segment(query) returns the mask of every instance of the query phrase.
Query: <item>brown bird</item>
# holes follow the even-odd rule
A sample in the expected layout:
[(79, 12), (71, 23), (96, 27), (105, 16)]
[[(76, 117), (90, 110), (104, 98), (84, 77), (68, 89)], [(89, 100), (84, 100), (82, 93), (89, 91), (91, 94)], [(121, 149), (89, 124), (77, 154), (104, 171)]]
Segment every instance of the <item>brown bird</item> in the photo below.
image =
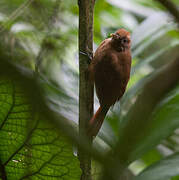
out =
[(115, 104), (115, 102), (120, 100), (124, 93), (130, 76), (131, 62), (131, 53), (130, 48), (131, 44), (130, 33), (124, 29), (118, 29), (113, 35), (112, 33), (110, 38), (106, 39), (100, 44), (95, 53), (91, 63), (89, 67), (89, 72), (91, 79), (95, 84), (96, 92), (99, 100), (100, 106), (96, 113), (94, 115), (89, 122), (88, 133), (89, 136), (96, 136), (101, 127), (105, 117), (110, 107)]

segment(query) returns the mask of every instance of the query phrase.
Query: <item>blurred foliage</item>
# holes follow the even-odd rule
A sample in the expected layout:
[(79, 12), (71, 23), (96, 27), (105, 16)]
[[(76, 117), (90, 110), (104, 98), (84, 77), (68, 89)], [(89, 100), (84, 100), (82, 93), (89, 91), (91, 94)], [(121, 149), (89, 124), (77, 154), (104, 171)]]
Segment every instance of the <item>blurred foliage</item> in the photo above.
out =
[[(10, 66), (8, 60), (12, 59), (1, 50), (5, 49), (1, 47), (0, 67), (1, 67), (0, 76), (0, 136), (1, 140), (0, 153), (0, 164), (1, 168), (0, 172), (0, 176), (3, 180), (8, 179), (62, 179), (66, 180), (71, 179), (79, 180), (81, 172), (78, 159), (73, 151), (73, 147), (68, 137), (51, 122), (47, 121), (46, 110), (41, 107), (43, 103), (42, 99), (40, 99), (39, 93), (31, 80), (36, 74), (30, 74), (22, 69), (17, 68)], [(26, 73), (23, 78), (21, 73)], [(39, 89), (40, 93), (43, 92)], [(34, 94), (33, 98), (32, 92)]]
[[(29, 71), (38, 77), (39, 86), (43, 89), (42, 93), (46, 99), (49, 106), (56, 112), (64, 116), (72, 122), (75, 128), (78, 120), (78, 17), (78, 9), (77, 2), (69, 0), (64, 1), (56, 0), (0, 0), (0, 44), (3, 45), (3, 53), (7, 54), (11, 58), (11, 62), (22, 69), (25, 76)], [(98, 46), (101, 41), (106, 38), (109, 34), (122, 27), (130, 31), (132, 35), (132, 53), (133, 57), (131, 77), (127, 90), (123, 98), (110, 111), (103, 126), (99, 135), (95, 140), (96, 146), (101, 145), (105, 152), (114, 146), (117, 141), (120, 127), (148, 81), (157, 70), (170, 63), (175, 59), (179, 57), (179, 31), (175, 22), (163, 6), (156, 1), (148, 0), (96, 0), (94, 19), (94, 50)], [(37, 115), (33, 116), (32, 111), (33, 107), (26, 96), (23, 91), (23, 85), (16, 80), (7, 78), (4, 75), (0, 77), (0, 135), (1, 139), (0, 146), (0, 165), (4, 164), (8, 179), (19, 179), (30, 173), (38, 172), (31, 179), (59, 179), (52, 176), (59, 176), (67, 171), (69, 176), (64, 175), (64, 179), (79, 179), (80, 169), (76, 158), (73, 154), (72, 145), (62, 133), (55, 130), (54, 125), (41, 121), (45, 118)], [(137, 154), (137, 160), (133, 161), (129, 168), (134, 174), (140, 174), (133, 179), (177, 180), (179, 173), (177, 166), (178, 162), (179, 140), (179, 90), (177, 86), (161, 100), (150, 116), (151, 124), (142, 130), (143, 134), (147, 134), (146, 138), (137, 145), (140, 150), (144, 146), (153, 148), (148, 148), (144, 155)], [(93, 166), (95, 177), (97, 179), (100, 167), (94, 163)], [(98, 101), (95, 96), (95, 108), (98, 108)], [(172, 0), (177, 7), (179, 4), (178, 0)], [(151, 147), (155, 140), (157, 146)], [(160, 137), (163, 141), (158, 141), (156, 137)], [(27, 139), (28, 133), (31, 133), (31, 137)], [(3, 170), (0, 174), (2, 177)]]

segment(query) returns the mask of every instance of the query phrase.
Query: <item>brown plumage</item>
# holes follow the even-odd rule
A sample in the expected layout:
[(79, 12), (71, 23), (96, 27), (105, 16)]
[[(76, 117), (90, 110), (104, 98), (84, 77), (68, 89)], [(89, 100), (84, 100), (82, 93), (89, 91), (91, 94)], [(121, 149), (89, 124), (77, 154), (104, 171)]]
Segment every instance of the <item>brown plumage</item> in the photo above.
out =
[(124, 93), (130, 76), (131, 60), (131, 55), (130, 48), (131, 42), (130, 37), (130, 33), (123, 29), (120, 29), (110, 36), (111, 38), (106, 39), (100, 44), (95, 53), (92, 61), (89, 67), (89, 72), (92, 80), (95, 84), (96, 92), (99, 100), (100, 106), (95, 115), (91, 119), (89, 123), (88, 134), (91, 136), (96, 136), (110, 107), (115, 104), (115, 102), (120, 100)]

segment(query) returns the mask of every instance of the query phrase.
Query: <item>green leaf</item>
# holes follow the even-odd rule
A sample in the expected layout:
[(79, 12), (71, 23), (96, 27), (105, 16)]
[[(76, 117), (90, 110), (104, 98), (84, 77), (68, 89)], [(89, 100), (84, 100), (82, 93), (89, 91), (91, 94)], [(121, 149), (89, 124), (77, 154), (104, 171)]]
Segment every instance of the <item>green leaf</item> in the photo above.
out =
[(171, 179), (172, 180), (179, 180), (179, 176), (176, 176)]
[(74, 156), (73, 152), (73, 148), (67, 137), (65, 137), (63, 133), (59, 132), (53, 124), (46, 121), (44, 117), (39, 113), (38, 104), (36, 106), (32, 106), (31, 101), (23, 90), (23, 85), (16, 75), (12, 76), (13, 80), (8, 78), (1, 73), (0, 78), (0, 140), (0, 167), (1, 165), (0, 173), (2, 178), (13, 179), (49, 179), (78, 180), (80, 177), (80, 171), (78, 158)]
[(174, 176), (179, 175), (179, 170), (178, 166), (179, 162), (179, 153), (176, 153), (176, 154), (169, 156), (166, 158), (154, 164), (147, 168), (143, 171), (137, 176), (133, 179), (136, 180), (166, 180), (170, 180), (170, 178)]
[(160, 152), (156, 149), (153, 149), (147, 153), (142, 157), (142, 161), (148, 166), (158, 161), (163, 157)]
[(174, 38), (179, 39), (179, 31), (177, 30), (172, 30), (168, 32), (169, 35)]

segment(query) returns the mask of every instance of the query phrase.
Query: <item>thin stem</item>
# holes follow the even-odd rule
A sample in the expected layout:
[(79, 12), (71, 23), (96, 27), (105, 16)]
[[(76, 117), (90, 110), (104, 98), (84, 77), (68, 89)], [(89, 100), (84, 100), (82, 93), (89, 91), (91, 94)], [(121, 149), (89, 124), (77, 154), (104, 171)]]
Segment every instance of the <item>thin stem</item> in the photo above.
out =
[[(79, 132), (81, 137), (86, 136), (88, 123), (93, 114), (93, 86), (89, 79), (88, 72), (88, 67), (93, 53), (93, 13), (95, 1), (93, 0), (78, 0), (79, 10), (79, 71), (80, 75), (79, 94)], [(80, 148), (78, 153), (80, 162), (80, 166), (82, 170), (81, 180), (90, 180), (92, 179), (91, 174), (91, 157), (84, 152)], [(90, 138), (91, 144), (92, 142), (92, 138)]]

